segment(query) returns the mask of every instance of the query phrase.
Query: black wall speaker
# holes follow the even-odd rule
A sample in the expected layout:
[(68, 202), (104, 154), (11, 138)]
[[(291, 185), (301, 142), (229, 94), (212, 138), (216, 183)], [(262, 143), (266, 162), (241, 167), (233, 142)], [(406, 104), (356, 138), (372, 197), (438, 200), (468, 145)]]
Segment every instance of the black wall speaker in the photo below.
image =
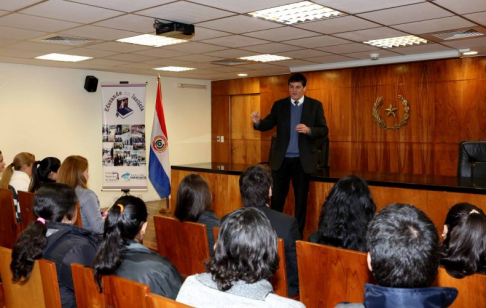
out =
[(92, 76), (86, 76), (84, 87), (86, 91), (91, 92), (96, 92), (98, 83), (98, 79), (96, 77)]

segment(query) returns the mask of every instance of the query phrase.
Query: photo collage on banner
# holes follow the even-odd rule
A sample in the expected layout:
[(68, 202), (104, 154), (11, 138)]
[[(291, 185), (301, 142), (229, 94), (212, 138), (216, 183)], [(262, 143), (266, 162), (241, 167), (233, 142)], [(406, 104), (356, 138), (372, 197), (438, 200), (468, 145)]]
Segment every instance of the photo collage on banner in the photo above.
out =
[(108, 190), (112, 189), (116, 190), (125, 189), (147, 189), (147, 164), (145, 142), (145, 96), (146, 84), (102, 84), (103, 114), (102, 139), (103, 190)]

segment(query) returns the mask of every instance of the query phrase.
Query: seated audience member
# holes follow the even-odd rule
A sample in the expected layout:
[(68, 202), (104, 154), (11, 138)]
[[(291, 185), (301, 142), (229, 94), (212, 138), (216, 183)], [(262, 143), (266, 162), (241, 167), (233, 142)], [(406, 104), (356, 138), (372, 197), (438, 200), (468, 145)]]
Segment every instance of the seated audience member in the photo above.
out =
[(147, 225), (147, 209), (145, 203), (139, 198), (132, 196), (123, 196), (117, 200), (107, 213), (103, 238), (92, 265), (96, 281), (101, 288), (101, 276), (114, 274), (118, 276), (148, 285), (151, 292), (168, 298), (175, 299), (182, 284), (182, 279), (178, 271), (168, 259), (153, 252), (142, 244)]
[(271, 187), (273, 183), (270, 169), (262, 165), (257, 164), (248, 168), (240, 175), (239, 182), (240, 192), (244, 207), (253, 207), (263, 212), (268, 219), (275, 230), (278, 237), (284, 239), (284, 248), (285, 252), (288, 289), (289, 296), (293, 296), (299, 293), (299, 286), (297, 262), (296, 251), (296, 241), (302, 239), (296, 218), (277, 211), (270, 208), (267, 203), (271, 197), (272, 191)]
[(486, 273), (486, 218), (483, 211), (474, 205), (467, 203), (460, 203), (453, 206), (448, 213), (444, 224), (443, 235), (444, 239), (441, 263), (452, 277), (460, 278), (477, 273)]
[(211, 193), (207, 183), (201, 176), (194, 174), (188, 174), (180, 183), (177, 194), (176, 207), (174, 214), (181, 222), (187, 221), (200, 223), (206, 225), (210, 254), (213, 254), (214, 241), (213, 228), (220, 226), (220, 220), (211, 209), (212, 201)]
[[(6, 164), (5, 164), (3, 155), (1, 151), (0, 152), (0, 176), (3, 171), (4, 171), (5, 167)], [(1, 175), (0, 178), (1, 180)]]
[(273, 289), (268, 279), (272, 277), (278, 267), (279, 259), (277, 253), (277, 236), (266, 216), (260, 211), (254, 208), (242, 208), (228, 215), (222, 224), (216, 244), (215, 252), (206, 265), (207, 273), (190, 276), (186, 279), (177, 297), (177, 301), (200, 308), (237, 307), (305, 307), (302, 303), (273, 294)]
[(18, 191), (28, 191), (31, 182), (32, 172), (33, 163), (35, 162), (35, 158), (32, 154), (25, 152), (21, 152), (15, 156), (13, 162), (5, 168), (0, 181), (0, 188), (8, 189), (12, 190), (16, 212), (17, 218), (20, 222), (20, 208), (18, 204)]
[(90, 230), (98, 234), (103, 234), (103, 226), (104, 222), (101, 214), (99, 201), (97, 195), (92, 190), (88, 189), (87, 183), (89, 178), (89, 167), (87, 159), (81, 156), (69, 156), (64, 160), (59, 169), (57, 182), (66, 184), (74, 188), (80, 205), (82, 224), (83, 228)]
[(456, 288), (430, 287), (437, 274), (440, 261), (440, 245), (437, 231), (432, 221), (420, 210), (410, 205), (400, 204), (392, 204), (378, 212), (369, 224), (367, 234), (367, 242), (369, 247), (368, 260), (368, 266), (379, 285), (365, 284), (364, 304), (341, 304), (336, 307), (415, 307), (447, 307), (452, 304), (458, 294)]
[(67, 185), (55, 183), (47, 183), (38, 190), (34, 198), (33, 207), (34, 213), (38, 217), (37, 221), (31, 223), (18, 239), (12, 253), (12, 261), (10, 267), (12, 271), (14, 281), (21, 281), (28, 280), (36, 259), (43, 258), (51, 261), (56, 264), (62, 307), (76, 307), (71, 268), (71, 263), (77, 263), (88, 266), (92, 263), (97, 249), (98, 239), (92, 232), (73, 225), (77, 218), (76, 195), (73, 189)]
[(366, 239), (366, 232), (369, 221), (373, 218), (376, 208), (374, 203), (368, 186), (364, 180), (358, 176), (350, 175), (339, 180), (333, 187), (324, 202), (319, 219), (319, 223), (318, 230), (309, 236), (309, 241), (312, 242), (342, 248), (359, 251), (367, 252)]
[(33, 164), (32, 173), (32, 181), (29, 188), (29, 192), (35, 193), (43, 184), (56, 182), (58, 175), (58, 170), (61, 164), (60, 160), (54, 157), (47, 157), (41, 161), (37, 161)]

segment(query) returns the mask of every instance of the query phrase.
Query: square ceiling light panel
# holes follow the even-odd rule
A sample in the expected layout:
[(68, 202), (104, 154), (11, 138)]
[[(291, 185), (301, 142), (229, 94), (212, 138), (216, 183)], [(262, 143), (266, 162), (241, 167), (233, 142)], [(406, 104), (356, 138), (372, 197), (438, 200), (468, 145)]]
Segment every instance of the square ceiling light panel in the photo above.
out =
[(304, 1), (295, 3), (272, 8), (249, 13), (248, 15), (258, 18), (289, 25), (326, 19), (342, 16), (346, 15), (345, 14), (330, 8), (308, 1)]

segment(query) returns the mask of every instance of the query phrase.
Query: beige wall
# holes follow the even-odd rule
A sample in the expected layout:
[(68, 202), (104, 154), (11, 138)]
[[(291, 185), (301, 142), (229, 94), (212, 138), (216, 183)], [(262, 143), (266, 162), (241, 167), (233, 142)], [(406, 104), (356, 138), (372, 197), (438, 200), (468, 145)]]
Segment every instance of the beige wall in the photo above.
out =
[[(90, 164), (90, 177), (88, 185), (99, 197), (102, 207), (110, 206), (121, 192), (101, 192), (101, 144), (102, 106), (100, 86), (96, 93), (89, 93), (83, 88), (86, 75), (94, 75), (99, 79), (99, 83), (126, 81), (133, 83), (147, 82), (146, 99), (146, 112), (147, 150), (149, 145), (154, 110), (157, 80), (156, 76), (138, 75), (23, 65), (0, 63), (0, 148), (7, 164), (12, 162), (13, 156), (20, 152), (25, 151), (33, 153), (38, 160), (48, 156), (54, 156), (62, 160), (68, 156), (76, 154), (86, 157)], [(170, 165), (211, 161), (211, 146), (210, 142), (211, 126), (211, 88), (210, 81), (162, 77), (162, 96), (170, 144)], [(149, 182), (148, 192), (133, 192), (147, 201), (155, 200), (159, 197)], [(203, 84), (207, 86), (207, 90), (177, 88), (177, 83)]]

